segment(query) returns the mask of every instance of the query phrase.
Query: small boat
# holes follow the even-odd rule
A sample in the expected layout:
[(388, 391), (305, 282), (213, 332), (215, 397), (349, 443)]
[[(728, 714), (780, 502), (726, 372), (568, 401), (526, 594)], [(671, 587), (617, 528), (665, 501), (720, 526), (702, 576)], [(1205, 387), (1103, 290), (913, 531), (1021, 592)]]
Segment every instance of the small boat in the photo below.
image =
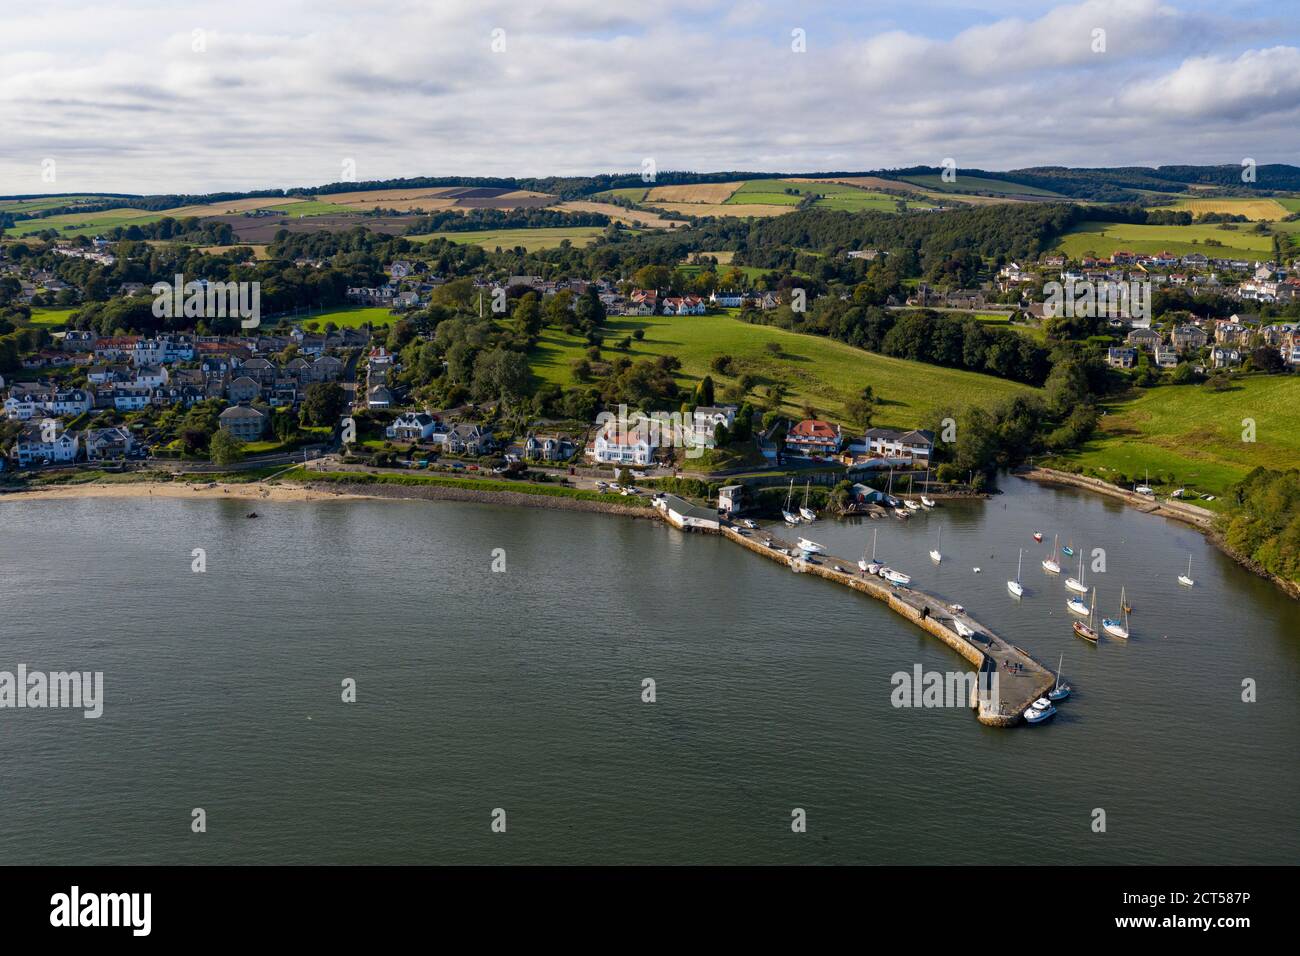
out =
[(794, 526), (799, 524), (800, 520), (799, 516), (791, 511), (791, 503), (793, 492), (793, 479), (791, 479), (786, 501), (782, 513), (784, 521), (789, 525)]
[(246, 518), (255, 519), (259, 517), (258, 513), (256, 511), (247, 513)]
[(963, 605), (957, 603), (949, 604), (949, 609), (954, 612), (959, 613), (964, 613), (965, 609)]
[(1063, 663), (1063, 653), (1059, 661), (1056, 683), (1053, 689), (1046, 694), (1047, 698), (1052, 701), (1057, 701), (1062, 700), (1069, 696), (1071, 689), (1070, 685), (1061, 681), (1061, 666)]
[(1078, 597), (1070, 597), (1067, 602), (1067, 609), (1071, 612), (1083, 616), (1087, 616), (1089, 612), (1089, 607)]
[(981, 568), (977, 566), (972, 569), (973, 573), (977, 574), (981, 573)]
[(1043, 539), (1043, 534), (1037, 531), (1032, 534), (1033, 539), (1037, 542), (1041, 542)]
[(1065, 546), (1063, 546), (1061, 550), (1064, 555), (1069, 556), (1074, 556), (1075, 552), (1070, 543)]
[(1065, 586), (1069, 589), (1081, 594), (1088, 594), (1089, 588), (1083, 581), (1084, 576), (1083, 567), (1083, 556), (1080, 552), (1079, 559), (1079, 569), (1077, 578), (1073, 577), (1066, 579)]
[(1120, 607), (1120, 617), (1116, 619), (1102, 618), (1103, 629), (1109, 634), (1120, 639), (1127, 640), (1130, 635), (1126, 609), (1127, 605), (1125, 592), (1122, 588)]
[(808, 502), (809, 496), (810, 482), (806, 483), (804, 500), (799, 510), (799, 514), (805, 520), (811, 522), (816, 520), (817, 516), (816, 512), (810, 508)]
[(1020, 549), (1018, 560), (1016, 579), (1007, 581), (1007, 586), (1010, 593), (1017, 598), (1022, 597), (1024, 593), (1024, 588), (1020, 582), (1021, 566), (1023, 555), (1023, 549)]
[(818, 554), (824, 552), (824, 547), (818, 543), (802, 537), (800, 537), (796, 545), (799, 549), (807, 554)]
[(903, 505), (910, 511), (917, 511), (921, 509), (921, 505), (917, 502), (911, 499), (904, 499)]
[[(1076, 621), (1071, 624), (1075, 635), (1093, 644), (1097, 644), (1099, 637), (1097, 632), (1093, 627), (1093, 613), (1090, 609), (1089, 614), (1089, 620), (1086, 625), (1081, 621)], [(1094, 590), (1093, 597), (1093, 606), (1095, 610), (1095, 599), (1096, 595)]]
[(1042, 565), (1043, 569), (1049, 573), (1055, 574), (1059, 574), (1061, 570), (1059, 563), (1056, 560), (1058, 539), (1054, 537), (1054, 544), (1052, 556), (1051, 558), (1043, 560)]
[(942, 525), (939, 526), (936, 547), (929, 552), (929, 555), (932, 560), (937, 563), (941, 562), (942, 558), (942, 554), (940, 549), (941, 541)]
[(860, 570), (868, 574), (877, 574), (882, 566), (882, 563), (876, 561), (876, 542), (878, 530), (873, 528), (873, 535), (870, 559), (868, 559), (865, 553), (863, 558), (858, 561), (858, 566)]
[(909, 585), (911, 580), (910, 576), (887, 567), (882, 567), (879, 573), (882, 578), (888, 582), (895, 585)]
[(936, 507), (936, 502), (928, 497), (923, 495), (920, 500), (923, 507), (928, 509), (932, 509)]
[[(1044, 698), (1041, 698), (1023, 713), (1025, 721), (1030, 724), (1034, 724), (1041, 723), (1049, 719), (1057, 713), (1056, 709), (1052, 703)], [(1039, 706), (1040, 702), (1047, 706)]]
[(895, 516), (900, 519), (907, 519), (911, 516), (909, 512), (903, 508), (895, 507), (894, 512)]
[(1191, 568), (1192, 558), (1189, 554), (1188, 569), (1186, 573), (1178, 577), (1178, 583), (1185, 586), (1190, 587), (1194, 586), (1194, 581), (1191, 576)]
[(747, 528), (752, 530), (757, 529), (758, 526), (756, 522), (750, 519), (742, 519), (742, 525)]
[(966, 638), (972, 637), (975, 633), (973, 629), (966, 625), (961, 620), (954, 620), (954, 628), (959, 636)]

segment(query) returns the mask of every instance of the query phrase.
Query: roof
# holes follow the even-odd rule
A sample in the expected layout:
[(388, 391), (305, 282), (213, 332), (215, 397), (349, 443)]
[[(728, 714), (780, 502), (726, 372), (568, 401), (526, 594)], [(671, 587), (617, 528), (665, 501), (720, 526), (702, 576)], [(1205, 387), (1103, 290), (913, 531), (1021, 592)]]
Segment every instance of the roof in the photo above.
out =
[(259, 418), (263, 418), (264, 414), (259, 410), (250, 406), (244, 405), (236, 405), (225, 409), (218, 418), (226, 420)]
[(800, 422), (787, 433), (787, 438), (806, 439), (804, 438), (831, 440), (839, 436), (839, 428), (827, 422), (813, 419), (808, 419)]

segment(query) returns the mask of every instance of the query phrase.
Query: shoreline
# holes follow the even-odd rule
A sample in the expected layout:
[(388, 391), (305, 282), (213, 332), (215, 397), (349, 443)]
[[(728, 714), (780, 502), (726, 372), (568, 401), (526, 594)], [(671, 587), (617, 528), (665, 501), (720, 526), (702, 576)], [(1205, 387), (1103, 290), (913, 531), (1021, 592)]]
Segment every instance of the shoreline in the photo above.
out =
[(1072, 487), (1095, 493), (1121, 501), (1144, 514), (1155, 515), (1177, 521), (1202, 533), (1210, 544), (1250, 573), (1268, 581), (1292, 599), (1300, 600), (1300, 584), (1280, 577), (1261, 567), (1247, 557), (1237, 554), (1226, 546), (1215, 524), (1215, 513), (1193, 505), (1154, 500), (1093, 478), (1040, 467), (1010, 472), (1013, 476), (1026, 480)]

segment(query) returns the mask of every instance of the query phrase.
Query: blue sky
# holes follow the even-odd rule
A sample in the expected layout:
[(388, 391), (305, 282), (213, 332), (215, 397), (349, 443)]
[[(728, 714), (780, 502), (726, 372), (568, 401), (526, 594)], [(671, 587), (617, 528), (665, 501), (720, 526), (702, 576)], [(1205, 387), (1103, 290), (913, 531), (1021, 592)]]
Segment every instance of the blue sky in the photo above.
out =
[[(498, 0), (196, 0), (180, 5), (162, 0), (45, 0), (6, 11), (0, 46), (0, 195), (97, 189), (130, 192), (239, 190), (336, 182), (351, 167), (360, 180), (422, 175), (537, 175), (639, 170), (647, 158), (660, 169), (787, 171), (859, 170), (939, 163), (950, 156), (962, 167), (1191, 163), (1300, 162), (1300, 27), (1286, 5), (1180, 0), (1085, 0), (1077, 3), (855, 2), (549, 0), (543, 4)], [(803, 30), (804, 49), (792, 48), (794, 30)]]

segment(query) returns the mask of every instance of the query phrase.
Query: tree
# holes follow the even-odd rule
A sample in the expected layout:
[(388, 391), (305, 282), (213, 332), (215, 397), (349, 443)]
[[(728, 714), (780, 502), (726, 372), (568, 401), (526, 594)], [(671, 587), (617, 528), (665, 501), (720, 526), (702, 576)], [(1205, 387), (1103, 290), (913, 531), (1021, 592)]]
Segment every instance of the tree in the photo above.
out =
[(302, 406), (302, 414), (307, 421), (316, 426), (333, 425), (337, 422), (345, 407), (346, 397), (343, 388), (339, 383), (315, 383), (308, 385)]
[(212, 462), (219, 465), (228, 465), (242, 460), (244, 456), (244, 446), (242, 442), (235, 438), (226, 429), (219, 429), (211, 438), (209, 449)]

